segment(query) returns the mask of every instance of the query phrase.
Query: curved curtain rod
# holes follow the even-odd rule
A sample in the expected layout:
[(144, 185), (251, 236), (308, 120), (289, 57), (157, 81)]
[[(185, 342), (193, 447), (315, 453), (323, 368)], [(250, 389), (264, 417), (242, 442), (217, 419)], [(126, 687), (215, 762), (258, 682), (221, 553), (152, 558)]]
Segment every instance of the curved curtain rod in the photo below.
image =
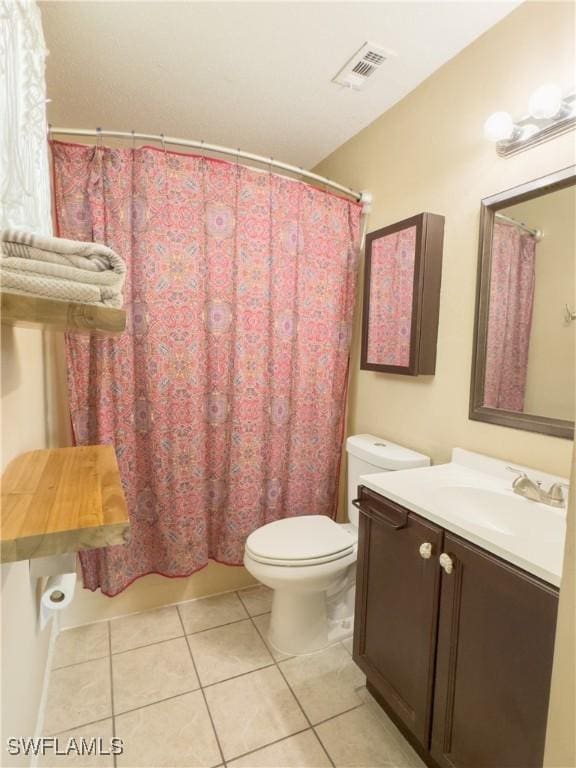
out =
[(223, 146), (207, 143), (202, 141), (188, 140), (157, 134), (149, 134), (130, 132), (112, 131), (99, 129), (75, 129), (49, 126), (49, 137), (53, 134), (74, 136), (99, 137), (109, 137), (125, 139), (135, 139), (159, 142), (163, 145), (168, 144), (193, 148), (244, 159), (264, 164), (285, 171), (293, 173), (349, 195), (362, 204), (364, 213), (368, 211), (373, 198), (370, 192), (359, 192), (324, 177), (295, 166), (266, 157)]
[(523, 230), (531, 235), (538, 241), (543, 238), (542, 232), (539, 228), (532, 229), (522, 222), (517, 220), (512, 217), (506, 215), (499, 212), (495, 212), (495, 217), (506, 222), (511, 224)]

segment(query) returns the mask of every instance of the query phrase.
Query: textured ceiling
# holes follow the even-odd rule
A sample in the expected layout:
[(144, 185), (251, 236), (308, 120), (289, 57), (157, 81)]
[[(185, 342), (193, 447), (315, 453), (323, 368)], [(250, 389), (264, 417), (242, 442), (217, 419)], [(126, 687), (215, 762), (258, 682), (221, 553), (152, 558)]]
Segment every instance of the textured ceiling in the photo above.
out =
[[(309, 169), (391, 106), (516, 6), (518, 1), (503, 2), (159, 2), (40, 2), (46, 41), (50, 51), (47, 68), (50, 122), (60, 126), (135, 130), (205, 140), (271, 156)], [(350, 56), (367, 40), (396, 51), (397, 56), (386, 61), (362, 92), (353, 92), (330, 83), (332, 78)]]

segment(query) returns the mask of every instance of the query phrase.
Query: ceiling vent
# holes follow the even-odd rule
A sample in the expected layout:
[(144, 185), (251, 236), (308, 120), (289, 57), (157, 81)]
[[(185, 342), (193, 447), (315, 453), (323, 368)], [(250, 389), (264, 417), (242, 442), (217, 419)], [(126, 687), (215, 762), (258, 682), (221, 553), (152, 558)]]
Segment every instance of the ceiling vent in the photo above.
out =
[(370, 78), (374, 75), (387, 58), (396, 55), (379, 45), (367, 41), (349, 60), (331, 81), (342, 86), (358, 90), (362, 89)]

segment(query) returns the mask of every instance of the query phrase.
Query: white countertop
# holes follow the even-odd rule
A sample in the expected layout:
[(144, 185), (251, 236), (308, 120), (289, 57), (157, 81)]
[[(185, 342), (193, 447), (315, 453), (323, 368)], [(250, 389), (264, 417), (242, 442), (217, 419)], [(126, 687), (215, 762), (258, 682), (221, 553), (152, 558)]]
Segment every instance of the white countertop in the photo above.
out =
[[(525, 499), (512, 491), (513, 474), (506, 470), (507, 463), (455, 447), (450, 464), (365, 475), (360, 478), (361, 484), (469, 541), (557, 587), (561, 579), (565, 533), (566, 508), (553, 507)], [(546, 489), (555, 481), (568, 482), (562, 478), (513, 464), (514, 468), (525, 471), (530, 478), (541, 482)]]

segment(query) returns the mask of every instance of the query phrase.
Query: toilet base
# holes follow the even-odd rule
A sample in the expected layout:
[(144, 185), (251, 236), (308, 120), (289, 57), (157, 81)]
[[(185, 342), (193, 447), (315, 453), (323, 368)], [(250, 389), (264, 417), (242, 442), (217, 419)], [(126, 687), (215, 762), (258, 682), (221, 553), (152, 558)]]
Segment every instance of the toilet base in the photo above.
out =
[(354, 584), (345, 591), (333, 596), (327, 596), (326, 592), (295, 592), (291, 590), (275, 590), (273, 599), (269, 633), (269, 641), (276, 650), (289, 655), (303, 655), (316, 652), (352, 636), (354, 619)]
[(290, 655), (296, 655), (309, 653), (322, 649), (328, 645), (328, 627), (326, 605), (326, 597), (324, 592), (298, 592), (278, 589), (274, 591), (270, 623), (269, 638), (271, 643), (277, 650)]
[(261, 562), (252, 558), (249, 552), (245, 551), (244, 564), (249, 573), (274, 592), (271, 611), (269, 639), (274, 648), (289, 655), (301, 655), (318, 651), (339, 640), (351, 636), (353, 616), (355, 574), (357, 554), (355, 546), (353, 551), (343, 557), (319, 564), (300, 566), (283, 566)]

